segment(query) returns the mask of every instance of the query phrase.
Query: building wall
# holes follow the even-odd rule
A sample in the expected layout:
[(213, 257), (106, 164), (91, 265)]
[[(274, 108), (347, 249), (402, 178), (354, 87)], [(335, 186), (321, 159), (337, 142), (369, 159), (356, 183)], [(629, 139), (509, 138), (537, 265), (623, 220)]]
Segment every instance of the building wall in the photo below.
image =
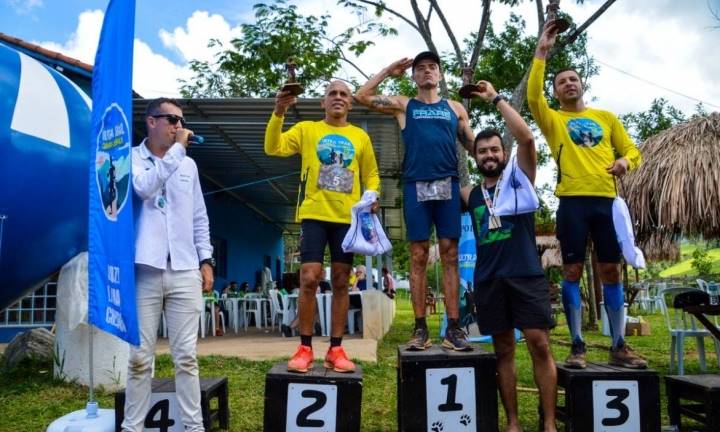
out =
[[(272, 265), (271, 269), (274, 281), (276, 277), (276, 260), (280, 260), (281, 272), (283, 271), (283, 241), (281, 229), (267, 222), (254, 212), (235, 199), (219, 194), (206, 197), (206, 204), (210, 221), (210, 229), (212, 237), (217, 249), (225, 248), (227, 268), (225, 277), (215, 274), (215, 289), (219, 291), (230, 281), (235, 280), (240, 284), (246, 281), (254, 288), (257, 272), (262, 270), (266, 255), (270, 258)], [(224, 243), (224, 247), (218, 247), (219, 240)]]

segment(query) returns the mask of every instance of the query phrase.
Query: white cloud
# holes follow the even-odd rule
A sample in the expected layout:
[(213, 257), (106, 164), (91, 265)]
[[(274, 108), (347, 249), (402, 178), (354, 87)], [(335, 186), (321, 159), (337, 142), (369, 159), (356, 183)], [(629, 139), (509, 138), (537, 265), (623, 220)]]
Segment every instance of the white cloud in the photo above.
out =
[[(192, 76), (187, 63), (179, 64), (175, 63), (163, 55), (153, 51), (148, 43), (136, 38), (134, 42), (133, 89), (144, 97), (156, 97), (161, 96), (176, 97), (180, 95), (178, 79), (189, 80)], [(177, 27), (171, 33), (163, 29), (159, 29), (159, 36), (167, 48), (176, 50), (186, 61), (193, 58), (205, 60), (212, 58), (212, 52), (206, 48), (210, 38), (216, 38), (227, 44), (232, 38), (239, 36), (239, 27), (232, 28), (219, 14), (210, 15), (206, 12), (196, 11), (187, 21), (185, 27)], [(41, 46), (93, 65), (102, 26), (104, 14), (101, 10), (87, 10), (79, 15), (77, 28), (65, 42), (46, 41), (32, 42)]]
[(23, 15), (29, 14), (34, 9), (39, 8), (43, 6), (43, 0), (7, 0), (7, 2), (18, 14)]
[(50, 41), (38, 42), (32, 42), (51, 50), (56, 51), (89, 64), (93, 64), (101, 30), (104, 13), (100, 10), (89, 10), (81, 13), (78, 18), (78, 24), (76, 30), (72, 33), (67, 41), (60, 43)]
[(224, 17), (218, 14), (210, 14), (205, 11), (195, 11), (187, 20), (185, 27), (177, 27), (171, 32), (164, 29), (159, 29), (159, 35), (165, 47), (177, 51), (185, 61), (195, 60), (208, 61), (213, 60), (213, 51), (207, 48), (209, 40), (217, 39), (225, 46), (229, 46), (231, 40), (241, 35), (240, 27), (231, 27)]
[[(682, 10), (671, 0), (637, 0), (637, 2), (617, 2), (588, 29), (589, 53), (604, 63), (667, 88), (720, 105), (720, 87), (713, 85), (720, 74), (720, 46), (717, 42), (720, 31), (711, 29), (712, 21), (705, 1), (683, 2)], [(176, 63), (151, 49), (147, 41), (135, 40), (134, 88), (144, 96), (179, 95), (177, 78), (190, 78), (186, 62), (191, 59), (212, 60), (213, 54), (206, 46), (211, 37), (226, 43), (242, 34), (239, 26), (233, 27), (222, 15), (196, 10), (184, 24), (171, 30), (159, 28), (158, 36), (165, 47), (178, 53), (184, 63)], [(601, 65), (600, 75), (592, 78), (592, 91), (588, 93), (588, 103), (618, 113), (646, 110), (654, 98), (665, 97), (674, 105), (689, 113), (693, 111), (695, 102)], [(399, 31), (399, 36), (378, 39), (357, 62), (365, 73), (373, 74), (397, 58), (414, 55), (427, 47), (414, 29), (398, 18), (385, 15)], [(81, 12), (76, 30), (66, 42), (38, 42), (43, 46), (89, 63), (93, 62), (103, 16), (102, 10)], [(335, 0), (296, 0), (301, 14), (319, 16), (325, 13), (330, 14), (328, 35), (332, 36), (363, 19), (373, 19), (372, 11), (364, 17), (356, 17), (346, 9), (338, 7)], [(453, 2), (443, 2), (444, 11), (458, 38), (462, 39), (477, 29), (481, 13), (480, 5), (474, 3), (452, 8)], [(600, 0), (590, 0), (581, 5), (565, 1), (562, 7), (578, 22), (582, 22), (596, 10)], [(526, 18), (528, 31), (534, 32), (537, 23), (533, 2), (524, 2), (514, 10)], [(438, 19), (433, 17), (432, 28), (439, 51), (447, 51), (452, 48)], [(493, 4), (492, 19), (495, 27), (499, 29), (509, 16), (511, 8)], [(388, 5), (411, 18), (413, 14), (406, 0), (389, 0)], [(348, 65), (341, 75), (347, 77), (360, 75)], [(24, 4), (41, 4), (40, 0), (33, 0)], [(20, 0), (8, 0), (13, 4), (21, 5)], [(254, 19), (252, 15), (243, 15), (246, 20)]]

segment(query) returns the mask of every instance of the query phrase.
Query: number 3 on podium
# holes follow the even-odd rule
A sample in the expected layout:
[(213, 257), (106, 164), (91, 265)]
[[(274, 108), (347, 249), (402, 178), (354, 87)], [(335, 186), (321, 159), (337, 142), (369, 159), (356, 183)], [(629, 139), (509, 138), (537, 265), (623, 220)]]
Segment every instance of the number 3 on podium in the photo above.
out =
[(593, 381), (593, 417), (594, 431), (611, 432), (640, 431), (638, 384), (637, 381)]

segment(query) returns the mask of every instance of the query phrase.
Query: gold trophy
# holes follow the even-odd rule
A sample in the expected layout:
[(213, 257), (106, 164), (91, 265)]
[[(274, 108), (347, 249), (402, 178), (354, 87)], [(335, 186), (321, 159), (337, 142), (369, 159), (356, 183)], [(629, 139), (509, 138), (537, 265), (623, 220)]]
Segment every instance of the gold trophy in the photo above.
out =
[(461, 97), (465, 99), (470, 99), (473, 97), (472, 94), (474, 92), (478, 92), (479, 90), (478, 86), (471, 83), (473, 76), (473, 70), (467, 66), (462, 69), (462, 80), (464, 85), (460, 88), (458, 92)]
[(296, 81), (296, 71), (297, 65), (294, 63), (293, 58), (288, 58), (286, 65), (286, 70), (288, 74), (288, 79), (281, 89), (283, 91), (287, 91), (294, 96), (301, 94), (304, 90), (301, 84)]
[(556, 29), (559, 34), (567, 30), (570, 26), (570, 22), (564, 18), (560, 18), (557, 16), (559, 11), (559, 4), (560, 0), (550, 0), (546, 10), (547, 12), (547, 21), (554, 23)]

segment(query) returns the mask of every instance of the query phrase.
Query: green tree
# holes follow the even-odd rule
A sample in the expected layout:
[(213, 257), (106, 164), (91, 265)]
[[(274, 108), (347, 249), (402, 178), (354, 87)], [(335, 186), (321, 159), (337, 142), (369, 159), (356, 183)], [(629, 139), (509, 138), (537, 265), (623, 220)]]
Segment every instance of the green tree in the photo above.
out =
[(334, 36), (329, 36), (329, 14), (318, 16), (301, 14), (296, 5), (288, 4), (286, 0), (277, 0), (270, 4), (259, 3), (254, 6), (255, 22), (242, 24), (242, 36), (231, 41), (231, 47), (225, 49), (218, 40), (211, 41), (209, 48), (221, 49), (214, 63), (192, 60), (189, 65), (195, 76), (191, 80), (182, 82), (181, 92), (184, 97), (273, 97), (287, 78), (286, 63), (291, 57), (298, 66), (298, 81), (306, 87), (305, 96), (318, 96), (320, 86), (334, 77), (344, 62), (356, 68), (353, 59), (360, 55), (374, 42), (368, 39), (372, 34), (385, 35), (396, 34), (395, 30), (380, 23), (369, 21), (353, 26)]
[[(476, 69), (484, 46), (486, 34), (490, 25), (491, 5), (494, 0), (482, 0), (482, 11), (477, 31), (465, 42), (469, 49), (464, 49), (440, 6), (437, 0), (427, 0), (422, 7), (417, 0), (408, 0), (412, 10), (412, 16), (407, 16), (388, 6), (384, 0), (338, 0), (338, 4), (345, 6), (361, 14), (367, 14), (372, 7), (372, 13), (378, 18), (388, 15), (401, 19), (418, 33), (426, 44), (428, 50), (441, 54), (437, 48), (438, 37), (431, 32), (431, 20), (435, 18), (439, 20), (444, 31), (444, 36), (450, 42), (452, 49), (445, 57), (445, 61), (455, 65), (455, 70), (468, 70), (474, 78), (478, 77)], [(576, 42), (591, 24), (609, 8), (617, 0), (605, 0), (592, 15), (581, 24), (570, 28), (550, 53), (549, 60)], [(530, 63), (529, 58), (522, 69), (524, 73), (512, 88), (510, 103), (519, 112), (524, 103)], [(465, 161), (465, 150), (458, 142), (459, 166), (461, 184), (468, 184), (470, 178), (468, 165)], [(536, 37), (540, 35), (545, 22), (545, 2), (541, 0), (533, 0), (536, 6), (538, 22)], [(514, 7), (519, 5), (523, 0), (495, 0), (494, 3), (500, 3)], [(448, 84), (444, 80), (441, 84), (441, 94), (445, 97), (450, 97)], [(504, 142), (509, 150), (512, 145), (512, 141), (506, 131)], [(584, 3), (584, 0), (576, 0), (576, 3)]]
[[(687, 121), (687, 119), (681, 111), (672, 105), (664, 98), (659, 98), (652, 101), (650, 108), (646, 111), (635, 113), (631, 113), (620, 116), (621, 121), (623, 122), (632, 137), (639, 142), (643, 142), (648, 138), (656, 134), (672, 127), (677, 124)], [(698, 110), (703, 109), (699, 105)]]
[(698, 246), (693, 253), (693, 258), (691, 262), (691, 267), (696, 271), (698, 276), (706, 276), (710, 274), (712, 270), (712, 261), (708, 254), (708, 250), (704, 248)]

